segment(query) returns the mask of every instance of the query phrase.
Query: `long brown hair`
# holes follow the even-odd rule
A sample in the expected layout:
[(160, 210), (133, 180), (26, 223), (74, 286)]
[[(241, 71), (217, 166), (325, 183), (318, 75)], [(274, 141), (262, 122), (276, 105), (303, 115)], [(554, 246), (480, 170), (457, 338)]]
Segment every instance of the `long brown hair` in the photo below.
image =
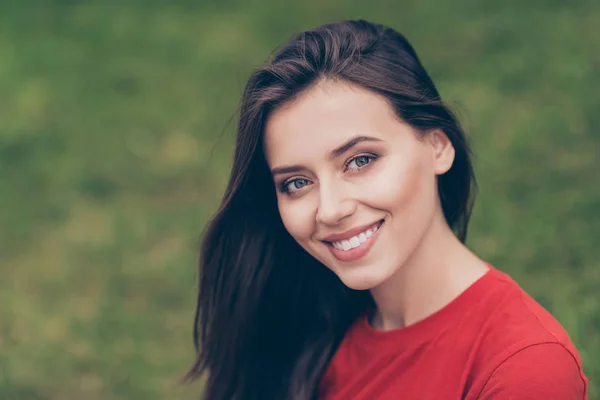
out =
[(455, 147), (455, 160), (450, 170), (438, 178), (438, 188), (445, 219), (464, 243), (472, 206), (475, 183), (469, 149), (463, 131), (454, 115), (445, 104), (409, 42), (395, 30), (362, 20), (328, 24), (295, 36), (250, 77), (242, 98), (234, 160), (228, 185), (220, 206), (208, 226), (203, 239), (200, 261), (200, 277), (194, 331), (197, 359), (187, 378), (194, 379), (206, 372), (205, 398), (209, 400), (315, 399), (321, 377), (348, 326), (373, 302), (368, 292), (350, 290), (328, 269), (305, 252), (286, 231), (278, 213), (275, 190), (262, 148), (263, 129), (270, 112), (297, 96), (321, 79), (343, 80), (363, 87), (384, 97), (402, 120), (419, 132), (442, 129)]

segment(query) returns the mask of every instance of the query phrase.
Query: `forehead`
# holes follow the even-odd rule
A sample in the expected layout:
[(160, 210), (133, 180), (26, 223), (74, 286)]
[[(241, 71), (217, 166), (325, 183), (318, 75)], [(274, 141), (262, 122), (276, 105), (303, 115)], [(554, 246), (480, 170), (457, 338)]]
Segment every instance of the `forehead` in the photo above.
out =
[(386, 139), (386, 133), (396, 129), (399, 122), (392, 109), (383, 97), (357, 86), (341, 82), (324, 82), (312, 88), (293, 101), (278, 108), (270, 115), (265, 126), (264, 147), (269, 164), (287, 163), (304, 155), (318, 155), (327, 153), (347, 140), (357, 135), (366, 135)]

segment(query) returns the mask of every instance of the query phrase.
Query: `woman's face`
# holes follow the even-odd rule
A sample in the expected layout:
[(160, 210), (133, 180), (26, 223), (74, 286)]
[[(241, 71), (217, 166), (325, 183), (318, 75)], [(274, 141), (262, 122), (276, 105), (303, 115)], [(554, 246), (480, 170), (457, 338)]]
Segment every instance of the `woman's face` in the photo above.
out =
[(436, 175), (446, 172), (452, 164), (454, 151), (446, 136), (440, 131), (424, 135), (416, 133), (409, 125), (400, 121), (384, 98), (360, 87), (342, 82), (322, 82), (293, 101), (278, 108), (269, 117), (265, 130), (264, 149), (274, 179), (281, 218), (288, 232), (305, 250), (334, 272), (348, 287), (359, 290), (376, 287), (398, 271), (422, 241), (435, 215), (441, 213), (436, 184)]

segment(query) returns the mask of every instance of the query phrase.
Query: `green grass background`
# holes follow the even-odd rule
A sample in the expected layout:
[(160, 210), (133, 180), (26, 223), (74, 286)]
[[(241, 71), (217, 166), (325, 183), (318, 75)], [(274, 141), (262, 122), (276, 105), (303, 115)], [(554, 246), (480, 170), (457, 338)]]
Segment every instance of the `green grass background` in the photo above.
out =
[(180, 386), (178, 380), (193, 360), (191, 328), (195, 290), (197, 245), (203, 226), (218, 202), (228, 174), (235, 123), (227, 125), (251, 70), (262, 63), (275, 47), (296, 31), (334, 20), (360, 17), (388, 24), (403, 32), (413, 43), (445, 99), (456, 106), (474, 145), (480, 190), (472, 222), (469, 243), (477, 253), (511, 275), (563, 323), (580, 350), (590, 383), (590, 399), (600, 399), (597, 383), (600, 377), (600, 168), (598, 160), (600, 117), (600, 1), (394, 0), (308, 0), (292, 2), (257, 0), (101, 0), (0, 0), (0, 399), (196, 399), (202, 385)]

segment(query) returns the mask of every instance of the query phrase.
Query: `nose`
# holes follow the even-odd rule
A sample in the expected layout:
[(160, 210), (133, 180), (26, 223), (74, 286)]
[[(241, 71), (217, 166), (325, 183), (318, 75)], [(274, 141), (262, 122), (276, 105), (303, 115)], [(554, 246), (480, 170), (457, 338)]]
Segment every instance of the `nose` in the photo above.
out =
[(316, 216), (317, 222), (327, 225), (336, 225), (344, 218), (353, 214), (356, 208), (356, 202), (351, 199), (340, 185), (330, 185), (321, 185), (319, 193), (319, 205)]

